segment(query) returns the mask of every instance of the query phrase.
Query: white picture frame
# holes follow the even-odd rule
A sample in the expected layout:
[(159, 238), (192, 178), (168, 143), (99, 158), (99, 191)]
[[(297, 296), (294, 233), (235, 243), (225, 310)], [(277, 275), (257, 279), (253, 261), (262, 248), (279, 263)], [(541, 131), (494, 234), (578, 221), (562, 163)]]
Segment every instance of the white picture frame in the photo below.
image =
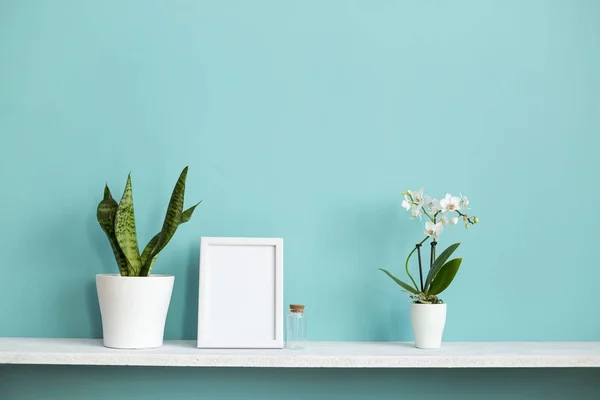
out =
[(283, 238), (241, 238), (219, 237), (201, 237), (200, 248), (199, 297), (197, 348), (283, 348)]

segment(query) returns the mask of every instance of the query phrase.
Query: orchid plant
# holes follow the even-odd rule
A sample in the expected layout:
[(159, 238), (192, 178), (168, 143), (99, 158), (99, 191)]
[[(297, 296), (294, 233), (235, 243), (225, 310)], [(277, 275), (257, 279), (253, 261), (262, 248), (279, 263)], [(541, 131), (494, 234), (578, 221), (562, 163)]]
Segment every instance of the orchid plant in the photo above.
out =
[[(415, 303), (432, 304), (439, 304), (443, 301), (436, 296), (441, 293), (451, 284), (462, 262), (462, 258), (457, 258), (447, 261), (461, 243), (454, 243), (444, 250), (438, 257), (436, 250), (437, 241), (446, 226), (457, 225), (461, 219), (467, 229), (472, 225), (479, 223), (478, 217), (468, 215), (469, 199), (461, 194), (460, 197), (447, 194), (443, 199), (437, 199), (430, 196), (425, 196), (422, 189), (415, 191), (407, 190), (403, 195), (402, 207), (411, 214), (412, 218), (421, 220), (426, 217), (424, 237), (409, 254), (405, 263), (405, 270), (413, 285), (404, 282), (397, 278), (385, 269), (380, 269), (405, 290), (408, 292)], [(424, 277), (421, 253), (421, 246), (430, 239), (434, 239), (431, 242), (429, 271)], [(418, 255), (419, 277), (419, 286), (409, 271), (409, 262), (415, 251)]]

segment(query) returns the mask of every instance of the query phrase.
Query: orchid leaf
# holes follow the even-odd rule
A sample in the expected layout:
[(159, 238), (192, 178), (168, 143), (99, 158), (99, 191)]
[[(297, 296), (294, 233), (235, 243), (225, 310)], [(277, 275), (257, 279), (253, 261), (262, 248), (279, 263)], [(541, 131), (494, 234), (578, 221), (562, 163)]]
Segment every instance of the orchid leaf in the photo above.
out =
[(141, 269), (141, 262), (137, 240), (133, 200), (132, 192), (131, 178), (129, 174), (125, 189), (117, 210), (115, 220), (115, 233), (118, 244), (126, 258), (128, 263), (128, 276), (138, 276)]
[(442, 266), (437, 274), (433, 280), (429, 289), (427, 293), (429, 295), (437, 295), (441, 293), (450, 285), (459, 269), (463, 258), (457, 258), (447, 262)]
[(406, 283), (400, 280), (394, 276), (388, 271), (384, 269), (379, 269), (385, 273), (393, 280), (399, 285), (406, 290), (414, 294), (418, 294), (418, 291), (414, 288)]
[(442, 252), (439, 257), (437, 257), (429, 271), (426, 279), (425, 286), (425, 293), (427, 293), (430, 285), (441, 268), (446, 262), (456, 249), (459, 247), (460, 243), (456, 243), (451, 245)]
[(106, 184), (104, 191), (104, 198), (99, 204), (97, 210), (97, 219), (101, 227), (107, 236), (112, 249), (121, 275), (124, 276), (128, 276), (127, 263), (126, 258), (118, 244), (115, 232), (115, 219), (118, 207), (118, 203), (113, 198), (109, 188)]

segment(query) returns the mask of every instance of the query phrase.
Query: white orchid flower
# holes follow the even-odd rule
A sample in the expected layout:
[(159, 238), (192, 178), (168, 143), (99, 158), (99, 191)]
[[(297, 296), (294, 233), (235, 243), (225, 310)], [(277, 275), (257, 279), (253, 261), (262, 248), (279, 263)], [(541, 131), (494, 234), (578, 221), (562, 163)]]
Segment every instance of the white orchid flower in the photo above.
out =
[(460, 210), (460, 206), (461, 200), (459, 197), (453, 196), (450, 194), (446, 194), (445, 198), (443, 198), (440, 202), (442, 212), (455, 211), (456, 211)]
[(413, 205), (410, 210), (412, 215), (412, 218), (416, 218), (417, 217), (421, 218), (422, 214), (422, 206), (420, 205)]
[(423, 201), (423, 193), (424, 189), (422, 187), (420, 190), (413, 192), (408, 191), (411, 193), (412, 193), (412, 198), (414, 203), (421, 204)]
[(406, 211), (410, 211), (410, 206), (411, 208), (412, 204), (410, 201), (410, 200), (407, 195), (404, 195), (404, 200), (402, 200), (402, 209), (403, 207)]
[(459, 220), (458, 217), (454, 217), (450, 219), (450, 223), (454, 225), (457, 225)]
[(439, 236), (443, 230), (443, 226), (442, 222), (439, 222), (435, 224), (433, 222), (427, 221), (425, 227), (425, 234), (428, 236), (432, 236), (436, 241), (439, 237)]
[(442, 215), (440, 219), (440, 223), (441, 221), (443, 225), (447, 225), (449, 224), (449, 220), (447, 216), (446, 215)]
[(460, 195), (460, 207), (464, 209), (468, 207), (469, 203), (469, 201), (467, 197), (462, 195), (462, 192)]
[(430, 196), (425, 196), (424, 199), (424, 205), (427, 210), (434, 214), (440, 211), (441, 209), (440, 201), (437, 199), (433, 198)]

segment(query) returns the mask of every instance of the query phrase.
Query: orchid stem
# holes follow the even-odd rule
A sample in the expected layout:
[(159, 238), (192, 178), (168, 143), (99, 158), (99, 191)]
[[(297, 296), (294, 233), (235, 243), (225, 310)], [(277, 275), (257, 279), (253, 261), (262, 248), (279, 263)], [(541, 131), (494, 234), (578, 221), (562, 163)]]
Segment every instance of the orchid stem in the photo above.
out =
[(431, 242), (431, 248), (430, 265), (430, 269), (432, 268), (436, 258), (436, 245), (438, 243), (434, 240), (435, 241)]
[(425, 209), (423, 206), (422, 208), (421, 208), (423, 212), (431, 221), (435, 223), (435, 222), (434, 218), (431, 217)]
[(424, 288), (423, 283), (423, 279), (422, 264), (420, 248), (421, 248), (421, 244), (418, 244), (416, 245), (418, 257), (419, 270), (420, 284), (421, 292), (423, 292)]
[[(409, 254), (406, 260), (405, 267), (405, 269), (406, 273), (412, 282), (415, 289), (416, 290), (418, 291), (419, 289), (416, 282), (412, 276), (409, 271), (409, 261), (411, 257), (417, 248), (416, 246)], [(419, 244), (421, 245), (427, 241), (430, 237), (431, 236), (426, 236)]]
[(469, 217), (465, 214), (464, 214), (461, 212), (457, 210), (456, 209), (456, 213), (460, 216), (464, 218), (465, 217), (467, 217), (467, 222), (471, 224), (474, 224), (474, 221)]

